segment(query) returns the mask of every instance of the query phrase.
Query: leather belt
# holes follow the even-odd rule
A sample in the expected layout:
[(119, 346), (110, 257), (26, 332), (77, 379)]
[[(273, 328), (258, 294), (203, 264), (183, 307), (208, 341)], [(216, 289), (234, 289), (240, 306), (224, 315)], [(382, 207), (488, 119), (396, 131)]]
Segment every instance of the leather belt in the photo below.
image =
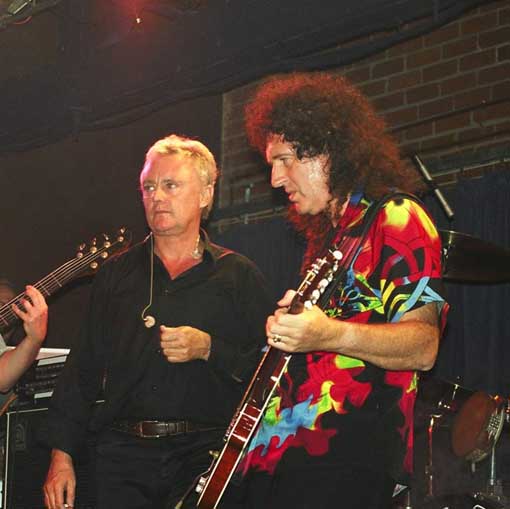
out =
[(132, 421), (124, 420), (122, 421), (115, 421), (111, 426), (111, 430), (120, 431), (135, 436), (143, 438), (159, 438), (189, 433), (199, 431), (211, 431), (221, 429), (212, 425), (198, 424), (187, 421), (158, 421), (154, 420), (142, 421)]

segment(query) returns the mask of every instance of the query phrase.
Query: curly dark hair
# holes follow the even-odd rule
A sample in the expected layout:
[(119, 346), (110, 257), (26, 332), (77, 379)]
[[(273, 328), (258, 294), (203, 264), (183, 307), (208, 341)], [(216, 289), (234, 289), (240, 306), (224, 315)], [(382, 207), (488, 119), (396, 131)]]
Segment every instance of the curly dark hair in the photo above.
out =
[[(385, 123), (375, 112), (368, 100), (344, 77), (324, 72), (310, 73), (296, 73), (271, 78), (260, 86), (246, 107), (245, 114), (246, 131), (251, 144), (264, 154), (268, 137), (278, 135), (293, 146), (298, 158), (327, 155), (329, 160), (329, 192), (342, 204), (350, 191), (362, 190), (369, 199), (378, 199), (397, 187), (401, 191), (416, 192), (421, 189), (418, 176), (400, 158), (398, 146), (387, 132)], [(330, 219), (319, 216), (301, 218), (295, 221), (308, 236), (330, 227)]]

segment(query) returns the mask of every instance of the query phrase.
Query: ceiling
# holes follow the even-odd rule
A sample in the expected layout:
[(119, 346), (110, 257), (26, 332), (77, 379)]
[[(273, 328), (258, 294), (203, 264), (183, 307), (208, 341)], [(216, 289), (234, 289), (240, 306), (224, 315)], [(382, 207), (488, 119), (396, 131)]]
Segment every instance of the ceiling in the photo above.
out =
[[(357, 60), (398, 42), (426, 32), (457, 17), (483, 1), (479, 0), (434, 0), (419, 2), (408, 0), (322, 0), (318, 9), (316, 0), (130, 0), (0, 0), (0, 112), (0, 152), (20, 151), (49, 143), (84, 130), (96, 130), (128, 123), (170, 104), (186, 99), (222, 92), (274, 72), (331, 68)], [(15, 7), (25, 4), (15, 16), (8, 13)]]

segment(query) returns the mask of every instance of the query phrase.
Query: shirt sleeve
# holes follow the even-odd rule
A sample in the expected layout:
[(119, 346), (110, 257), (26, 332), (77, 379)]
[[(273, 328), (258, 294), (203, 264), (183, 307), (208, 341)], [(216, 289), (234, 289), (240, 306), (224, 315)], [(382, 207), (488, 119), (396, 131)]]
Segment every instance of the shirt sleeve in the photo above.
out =
[(213, 336), (211, 342), (211, 350), (209, 361), (214, 369), (219, 370), (238, 382), (246, 382), (251, 376), (261, 356), (262, 350), (266, 343), (265, 328), (266, 319), (274, 311), (275, 306), (264, 277), (258, 268), (248, 259), (238, 254), (230, 254), (226, 258), (237, 258), (235, 272), (234, 299), (235, 303), (233, 320), (238, 323), (238, 338), (225, 338), (218, 336)]
[(46, 417), (41, 425), (38, 435), (40, 440), (49, 447), (61, 450), (74, 457), (83, 445), (85, 440), (93, 406), (100, 392), (104, 368), (103, 334), (102, 329), (104, 318), (103, 314), (106, 308), (106, 286), (104, 280), (104, 274), (100, 271), (95, 277), (89, 302), (78, 336), (71, 349), (62, 372), (59, 377), (51, 399)]
[(382, 243), (379, 247), (381, 255), (379, 262), (379, 272), (381, 299), (386, 317), (388, 322), (398, 322), (404, 313), (433, 302), (437, 303), (439, 313), (445, 315), (447, 308), (441, 276), (441, 240), (432, 220), (428, 214), (420, 204), (410, 199), (390, 200), (379, 215), (374, 233)]

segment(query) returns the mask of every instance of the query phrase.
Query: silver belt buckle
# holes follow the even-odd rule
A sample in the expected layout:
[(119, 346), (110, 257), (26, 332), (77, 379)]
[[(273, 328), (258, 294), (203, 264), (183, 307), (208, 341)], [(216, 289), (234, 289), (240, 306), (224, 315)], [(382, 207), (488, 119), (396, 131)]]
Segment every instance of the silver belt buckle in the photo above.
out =
[(165, 435), (155, 434), (150, 434), (148, 435), (144, 433), (144, 424), (147, 423), (158, 423), (158, 421), (142, 421), (138, 423), (137, 424), (137, 430), (141, 438), (159, 438), (163, 436)]

